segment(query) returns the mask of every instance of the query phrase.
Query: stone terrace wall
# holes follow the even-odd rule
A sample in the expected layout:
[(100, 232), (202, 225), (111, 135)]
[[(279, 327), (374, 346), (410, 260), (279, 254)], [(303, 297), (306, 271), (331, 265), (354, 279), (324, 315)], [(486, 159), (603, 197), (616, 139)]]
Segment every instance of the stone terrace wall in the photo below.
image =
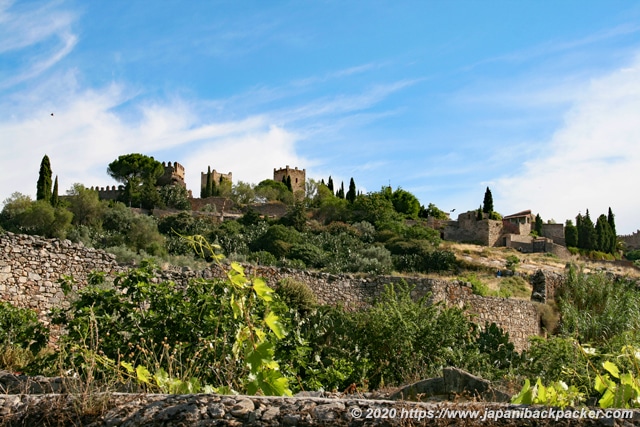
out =
[(58, 281), (61, 277), (70, 275), (77, 279), (80, 285), (85, 285), (88, 273), (95, 270), (113, 273), (126, 270), (117, 264), (114, 255), (98, 250), (71, 243), (69, 240), (45, 239), (35, 236), (7, 233), (0, 236), (0, 299), (9, 301), (17, 307), (30, 308), (39, 313), (41, 320), (48, 324), (46, 313), (53, 307), (58, 307), (64, 303), (64, 295)]
[[(539, 333), (539, 318), (533, 303), (521, 300), (481, 297), (473, 294), (470, 285), (457, 281), (448, 281), (440, 279), (381, 276), (362, 277), (268, 267), (247, 266), (246, 274), (263, 277), (270, 286), (276, 286), (281, 279), (288, 277), (304, 282), (314, 291), (320, 302), (328, 304), (342, 304), (349, 309), (359, 309), (365, 307), (384, 291), (385, 285), (398, 284), (403, 280), (413, 287), (412, 297), (419, 298), (429, 294), (431, 302), (443, 301), (448, 305), (456, 305), (467, 310), (480, 325), (494, 322), (508, 332), (517, 349), (525, 349), (527, 336)], [(127, 269), (117, 264), (113, 255), (66, 241), (44, 239), (37, 237), (8, 233), (0, 237), (0, 299), (8, 300), (17, 306), (35, 309), (46, 324), (48, 310), (65, 303), (61, 287), (57, 280), (64, 275), (72, 275), (81, 287), (86, 285), (87, 274), (94, 270), (103, 271), (114, 274)], [(170, 280), (185, 286), (192, 278), (225, 278), (225, 270), (216, 266), (204, 270), (194, 271), (188, 268), (163, 270), (158, 272), (158, 280)]]

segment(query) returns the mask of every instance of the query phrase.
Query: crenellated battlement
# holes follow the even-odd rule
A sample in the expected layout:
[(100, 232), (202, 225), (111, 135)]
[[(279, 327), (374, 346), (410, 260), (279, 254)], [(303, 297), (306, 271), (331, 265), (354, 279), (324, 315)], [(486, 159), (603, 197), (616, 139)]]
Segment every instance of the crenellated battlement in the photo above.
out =
[(90, 187), (90, 190), (97, 191), (100, 199), (105, 200), (117, 200), (124, 191), (124, 185), (118, 185), (117, 187), (114, 184), (113, 186), (99, 187), (98, 186), (94, 187)]
[(180, 185), (186, 188), (185, 177), (185, 169), (180, 163), (176, 162), (162, 162), (165, 172), (157, 181), (158, 185), (164, 186), (169, 185)]

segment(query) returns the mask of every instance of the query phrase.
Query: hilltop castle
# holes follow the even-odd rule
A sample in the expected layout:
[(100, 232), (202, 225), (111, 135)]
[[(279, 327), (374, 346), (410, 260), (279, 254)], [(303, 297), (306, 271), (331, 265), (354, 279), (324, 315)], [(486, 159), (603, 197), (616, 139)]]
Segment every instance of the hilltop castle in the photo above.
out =
[[(157, 181), (157, 186), (169, 186), (178, 185), (186, 188), (185, 175), (185, 169), (179, 162), (161, 162), (165, 172)], [(273, 180), (279, 182), (283, 182), (290, 178), (293, 193), (305, 191), (306, 173), (305, 169), (300, 170), (296, 167), (292, 169), (288, 165), (284, 168), (278, 169), (274, 168)], [(93, 187), (89, 188), (98, 192), (100, 199), (107, 200), (117, 200), (124, 190), (124, 185), (112, 186), (102, 187)], [(232, 185), (233, 179), (232, 172), (225, 173), (219, 173), (214, 168), (211, 172), (212, 182), (218, 185), (224, 181)], [(206, 188), (208, 172), (201, 172), (200, 189)]]

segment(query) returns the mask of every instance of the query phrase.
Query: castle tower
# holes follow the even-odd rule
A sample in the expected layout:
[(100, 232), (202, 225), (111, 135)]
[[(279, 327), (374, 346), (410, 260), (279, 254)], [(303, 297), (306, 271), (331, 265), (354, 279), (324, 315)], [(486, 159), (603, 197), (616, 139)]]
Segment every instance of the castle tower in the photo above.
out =
[(163, 175), (157, 180), (157, 184), (161, 186), (174, 185), (179, 185), (186, 188), (186, 184), (184, 179), (185, 175), (185, 171), (183, 166), (177, 162), (167, 162), (169, 163), (162, 162), (165, 171)]
[[(230, 186), (232, 183), (232, 172), (228, 172), (227, 174), (219, 173), (214, 169), (211, 171), (212, 181), (218, 187), (222, 181), (227, 181)], [(207, 172), (201, 172), (201, 189), (205, 189), (207, 182)]]
[(292, 189), (294, 194), (301, 191), (304, 195), (305, 191), (306, 173), (306, 169), (299, 170), (296, 166), (293, 170), (287, 165), (286, 167), (278, 170), (274, 168), (274, 176), (273, 180), (279, 182), (283, 182), (283, 177), (285, 180), (290, 176)]

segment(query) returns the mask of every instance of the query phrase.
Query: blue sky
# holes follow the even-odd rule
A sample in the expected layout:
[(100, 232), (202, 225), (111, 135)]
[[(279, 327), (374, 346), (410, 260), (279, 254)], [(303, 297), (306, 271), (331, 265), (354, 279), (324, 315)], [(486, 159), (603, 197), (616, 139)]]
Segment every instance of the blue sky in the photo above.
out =
[(589, 209), (594, 220), (610, 206), (616, 215), (619, 233), (630, 233), (640, 228), (638, 186), (640, 175), (640, 4), (633, 1), (203, 1), (0, 1), (0, 201), (17, 191), (34, 196), (40, 160), (48, 153), (63, 193), (78, 181), (88, 186), (117, 184), (106, 175), (107, 165), (121, 154), (141, 152), (162, 161), (178, 161), (186, 167), (188, 187), (198, 194), (199, 174), (209, 166), (221, 172), (233, 171), (234, 180), (255, 183), (272, 176), (273, 169), (288, 165), (306, 169), (309, 178), (349, 182), (351, 176), (362, 191), (376, 191), (386, 184), (413, 192), (423, 204), (434, 203), (443, 210), (467, 211), (481, 205), (486, 186), (492, 189), (496, 210), (506, 215), (527, 209), (559, 223)]

